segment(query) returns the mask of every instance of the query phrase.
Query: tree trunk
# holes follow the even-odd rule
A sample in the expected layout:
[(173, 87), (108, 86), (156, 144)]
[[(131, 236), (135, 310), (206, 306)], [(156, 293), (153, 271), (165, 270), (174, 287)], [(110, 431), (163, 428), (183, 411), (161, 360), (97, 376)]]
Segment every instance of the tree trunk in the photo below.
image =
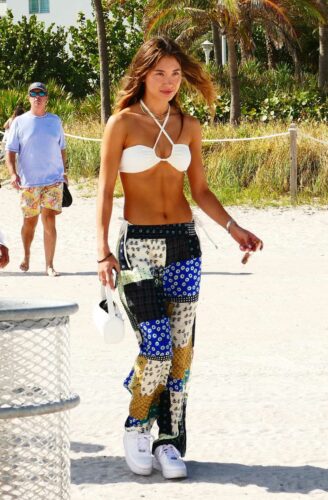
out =
[(93, 4), (95, 12), (97, 26), (98, 42), (98, 46), (100, 66), (100, 84), (101, 106), (101, 121), (104, 125), (106, 123), (111, 114), (110, 95), (109, 69), (109, 65), (107, 47), (106, 32), (102, 0), (93, 0)]
[(253, 54), (251, 49), (249, 48), (245, 42), (245, 40), (241, 39), (240, 42), (241, 59), (242, 65), (253, 58)]
[(214, 22), (212, 20), (212, 30), (214, 49), (214, 54), (215, 60), (217, 67), (221, 67), (222, 65), (222, 51), (221, 38), (219, 29), (218, 25)]
[(294, 75), (295, 79), (299, 82), (301, 81), (301, 65), (298, 53), (296, 49), (294, 48), (293, 47), (291, 53), (294, 65)]
[(265, 35), (265, 40), (267, 56), (267, 61), (268, 69), (270, 69), (270, 70), (275, 68), (274, 56), (273, 53), (273, 47), (270, 39), (266, 32)]
[(234, 34), (230, 31), (227, 32), (228, 58), (230, 78), (231, 103), (230, 110), (230, 123), (234, 125), (239, 124), (240, 120), (241, 113), (240, 98), (240, 88), (238, 72), (238, 65), (236, 48)]
[(327, 91), (328, 87), (328, 24), (320, 24), (319, 27), (319, 73), (318, 84), (321, 91)]
[(240, 40), (241, 61), (242, 65), (253, 58), (253, 50), (252, 25), (252, 21), (250, 9), (241, 9), (240, 16), (241, 14), (241, 23), (242, 31), (244, 32), (244, 36), (242, 36)]

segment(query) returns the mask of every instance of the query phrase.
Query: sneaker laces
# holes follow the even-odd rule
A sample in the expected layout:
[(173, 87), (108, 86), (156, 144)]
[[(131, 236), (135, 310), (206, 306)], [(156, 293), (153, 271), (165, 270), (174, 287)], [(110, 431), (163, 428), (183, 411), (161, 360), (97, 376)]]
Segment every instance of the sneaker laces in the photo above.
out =
[(146, 453), (146, 452), (150, 453), (150, 443), (152, 439), (152, 435), (149, 433), (139, 432), (137, 437), (137, 441), (138, 451), (142, 453)]
[(172, 444), (162, 445), (160, 452), (161, 454), (165, 454), (168, 459), (171, 460), (177, 460), (181, 457), (179, 452)]

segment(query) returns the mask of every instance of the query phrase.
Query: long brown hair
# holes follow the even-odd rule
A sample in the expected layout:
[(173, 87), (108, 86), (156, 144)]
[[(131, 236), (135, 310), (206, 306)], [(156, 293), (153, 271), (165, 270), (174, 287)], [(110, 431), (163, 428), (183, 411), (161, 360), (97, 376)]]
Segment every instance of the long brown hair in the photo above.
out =
[[(137, 102), (143, 97), (145, 90), (144, 81), (147, 74), (163, 57), (167, 56), (174, 57), (180, 64), (184, 81), (196, 89), (203, 97), (209, 106), (212, 106), (216, 96), (215, 90), (209, 76), (198, 62), (182, 50), (176, 42), (166, 37), (158, 36), (150, 39), (141, 46), (131, 62), (128, 72), (123, 80), (121, 88), (118, 94), (115, 108), (115, 112), (118, 112)], [(169, 103), (180, 110), (177, 94)]]

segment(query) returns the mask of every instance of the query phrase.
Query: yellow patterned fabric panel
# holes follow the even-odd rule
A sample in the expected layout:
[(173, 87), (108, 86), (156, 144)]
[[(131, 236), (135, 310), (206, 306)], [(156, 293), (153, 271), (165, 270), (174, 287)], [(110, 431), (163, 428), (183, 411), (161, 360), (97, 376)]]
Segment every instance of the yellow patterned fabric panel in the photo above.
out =
[(168, 375), (163, 375), (162, 371), (169, 372), (170, 362), (166, 362), (167, 366), (163, 366), (163, 363), (152, 360), (148, 360), (142, 356), (138, 356), (134, 368), (134, 373), (130, 381), (129, 388), (133, 395), (130, 405), (130, 416), (138, 421), (148, 420), (150, 408), (153, 403), (157, 402), (160, 394), (165, 388), (165, 381)]
[(190, 338), (189, 342), (187, 346), (183, 348), (177, 347), (179, 348), (173, 347), (173, 357), (171, 370), (170, 374), (172, 378), (177, 379), (184, 379), (186, 371), (190, 369), (193, 353), (192, 339)]

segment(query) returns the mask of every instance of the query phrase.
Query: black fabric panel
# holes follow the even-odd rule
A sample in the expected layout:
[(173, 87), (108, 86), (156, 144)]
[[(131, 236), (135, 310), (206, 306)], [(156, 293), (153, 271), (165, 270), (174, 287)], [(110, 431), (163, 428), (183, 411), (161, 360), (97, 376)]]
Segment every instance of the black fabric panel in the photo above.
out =
[(159, 433), (168, 434), (168, 435), (172, 434), (171, 418), (170, 409), (170, 392), (167, 388), (160, 394), (159, 407), (159, 414), (157, 422), (159, 429)]
[(154, 280), (150, 279), (148, 280), (144, 280), (137, 282), (124, 285), (124, 289), (127, 305), (132, 315), (136, 318), (136, 322), (139, 323), (154, 319), (160, 319), (165, 317), (165, 305), (162, 292), (155, 284)]
[(201, 256), (200, 244), (197, 236), (188, 236), (190, 237), (171, 238), (167, 240), (167, 246), (166, 265), (176, 262), (180, 261), (193, 259)]
[[(165, 444), (171, 444), (177, 448), (183, 458), (185, 456), (187, 444), (186, 417), (186, 401), (183, 405), (183, 411), (182, 418), (179, 424), (179, 433), (178, 437), (165, 439), (157, 440), (153, 443), (152, 454), (158, 446)], [(170, 398), (168, 389), (161, 394), (158, 422), (159, 429), (159, 433), (164, 433), (171, 434), (171, 420), (170, 415), (168, 410), (170, 402), (169, 401)]]

